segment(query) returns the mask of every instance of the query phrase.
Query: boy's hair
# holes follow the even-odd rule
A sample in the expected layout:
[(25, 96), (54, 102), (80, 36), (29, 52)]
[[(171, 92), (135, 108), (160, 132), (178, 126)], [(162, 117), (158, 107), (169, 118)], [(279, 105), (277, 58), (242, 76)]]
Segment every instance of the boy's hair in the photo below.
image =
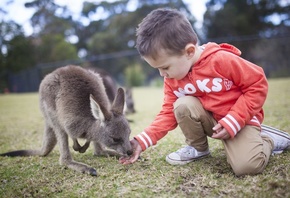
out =
[(196, 44), (198, 39), (196, 34), (191, 25), (189, 21), (182, 13), (175, 9), (169, 9), (161, 8), (152, 11), (145, 17), (139, 25), (137, 29), (136, 35), (137, 35), (136, 47), (139, 52), (141, 56), (149, 56), (154, 59), (158, 56), (158, 51), (161, 49), (165, 50), (165, 52), (171, 55), (181, 55), (185, 47), (189, 43)]

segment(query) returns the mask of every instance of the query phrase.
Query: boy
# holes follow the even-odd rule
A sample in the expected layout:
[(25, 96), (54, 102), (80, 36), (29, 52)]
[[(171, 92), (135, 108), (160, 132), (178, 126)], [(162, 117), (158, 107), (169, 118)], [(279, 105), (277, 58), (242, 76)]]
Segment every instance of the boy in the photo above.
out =
[(164, 101), (162, 109), (150, 126), (131, 140), (134, 152), (130, 158), (120, 158), (120, 163), (125, 164), (135, 163), (142, 151), (155, 144), (170, 131), (179, 125), (186, 139), (187, 146), (166, 156), (166, 162), (175, 165), (185, 164), (206, 156), (210, 154), (208, 146), (207, 136), (222, 140), (228, 162), (237, 176), (261, 173), (265, 168), (272, 153), (279, 153), (290, 147), (290, 135), (263, 125), (261, 131), (261, 126), (264, 116), (262, 107), (266, 99), (268, 87), (267, 80), (261, 67), (245, 60), (240, 57), (241, 52), (236, 48), (228, 44), (221, 44), (209, 43), (202, 46), (197, 45), (198, 39), (188, 20), (178, 10), (164, 9), (157, 9), (148, 14), (139, 25), (137, 32), (137, 41), (136, 46), (143, 59), (151, 66), (159, 70), (160, 75), (164, 77)]

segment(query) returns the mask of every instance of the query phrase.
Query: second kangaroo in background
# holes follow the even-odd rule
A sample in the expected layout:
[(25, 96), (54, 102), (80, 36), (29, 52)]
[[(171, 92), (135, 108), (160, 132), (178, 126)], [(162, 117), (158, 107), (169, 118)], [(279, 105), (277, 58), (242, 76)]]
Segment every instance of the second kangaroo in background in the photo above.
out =
[[(86, 69), (90, 70), (99, 74), (103, 81), (103, 82), (105, 89), (105, 90), (110, 101), (112, 103), (116, 95), (118, 87), (119, 87), (118, 83), (116, 81), (113, 76), (103, 69), (96, 67), (91, 67), (86, 67)], [(132, 88), (130, 87), (125, 87), (125, 106), (124, 111), (125, 109), (125, 114), (132, 114), (136, 112), (134, 105), (134, 102), (132, 92)]]
[(45, 126), (42, 149), (38, 150), (24, 150), (14, 151), (2, 154), (0, 156), (34, 156), (32, 155), (44, 156), (48, 155), (58, 142), (60, 153), (60, 164), (64, 165), (74, 170), (96, 176), (97, 172), (94, 168), (82, 163), (73, 160), (69, 148), (69, 136), (73, 139), (81, 138), (89, 141), (93, 141), (95, 145), (100, 151), (111, 155), (124, 156), (131, 155), (133, 151), (129, 139), (131, 133), (128, 122), (123, 113), (125, 98), (125, 94), (123, 89), (119, 88), (113, 103), (111, 104), (106, 93), (102, 80), (99, 75), (91, 71), (89, 71), (77, 66), (67, 66), (58, 69), (46, 76), (41, 83), (39, 92), (40, 98), (40, 108), (43, 114), (45, 121)]

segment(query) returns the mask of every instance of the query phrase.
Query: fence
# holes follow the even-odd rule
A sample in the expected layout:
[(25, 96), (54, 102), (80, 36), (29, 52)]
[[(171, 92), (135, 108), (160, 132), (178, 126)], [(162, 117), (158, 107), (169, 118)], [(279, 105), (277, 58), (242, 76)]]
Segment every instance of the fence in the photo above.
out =
[(123, 61), (128, 62), (123, 60), (128, 58), (131, 60), (140, 61), (140, 58), (136, 50), (127, 50), (129, 51), (124, 51), (113, 53), (94, 56), (86, 60), (70, 60), (48, 63), (39, 64), (33, 68), (27, 69), (22, 71), (18, 73), (8, 73), (8, 88), (10, 92), (18, 93), (29, 92), (37, 92), (41, 81), (45, 75), (62, 66), (69, 65), (69, 64), (80, 65), (87, 63), (90, 63), (94, 65), (99, 67), (104, 66), (101, 68), (106, 70), (119, 82), (124, 80), (124, 74), (120, 74), (120, 72), (116, 71), (110, 71), (114, 67), (120, 67), (120, 63), (124, 65)]

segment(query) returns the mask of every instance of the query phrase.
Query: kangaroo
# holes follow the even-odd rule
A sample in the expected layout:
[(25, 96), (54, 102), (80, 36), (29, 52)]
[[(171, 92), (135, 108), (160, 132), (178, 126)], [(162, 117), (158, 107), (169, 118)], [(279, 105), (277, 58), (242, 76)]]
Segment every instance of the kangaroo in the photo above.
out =
[[(110, 102), (113, 103), (115, 97), (117, 92), (118, 86), (117, 82), (114, 79), (109, 73), (104, 70), (100, 68), (94, 67), (86, 67), (86, 69), (91, 70), (99, 74), (103, 81), (104, 87), (105, 85), (105, 90)], [(125, 114), (131, 114), (136, 112), (136, 111), (134, 107), (134, 102), (132, 94), (132, 89), (128, 87), (128, 88), (125, 89)], [(79, 152), (80, 153), (84, 153), (89, 148), (90, 142), (91, 141), (86, 141), (84, 145), (82, 147), (79, 143), (77, 139), (73, 139), (73, 148), (74, 150)], [(94, 155), (108, 155), (108, 153), (102, 152), (100, 152), (100, 150), (97, 145), (94, 144)], [(132, 122), (132, 119), (127, 121)]]
[(116, 96), (112, 104), (110, 103), (103, 84), (102, 80), (99, 75), (91, 71), (86, 70), (78, 66), (69, 65), (58, 69), (47, 75), (41, 82), (39, 91), (40, 101), (40, 108), (43, 114), (45, 122), (45, 128), (42, 148), (39, 150), (19, 150), (1, 154), (1, 156), (32, 156), (36, 155), (41, 156), (47, 156), (53, 149), (58, 142), (60, 153), (60, 164), (74, 170), (96, 176), (97, 172), (93, 167), (73, 160), (69, 149), (68, 136), (73, 139), (82, 138), (88, 141), (93, 141), (96, 147), (100, 149), (100, 153), (106, 153), (117, 156), (127, 156), (133, 153), (129, 138), (131, 132), (128, 122), (123, 113), (125, 98), (125, 94), (123, 89), (119, 88)]
[(124, 113), (128, 114), (132, 114), (136, 113), (136, 112), (134, 105), (135, 107), (134, 103), (135, 104), (133, 99), (132, 88), (128, 87), (127, 86), (125, 90), (126, 106), (126, 112)]
[[(105, 87), (106, 92), (111, 103), (112, 103), (116, 95), (118, 87), (119, 87), (118, 84), (112, 75), (111, 75), (106, 71), (100, 68), (94, 67), (87, 67), (87, 69), (91, 70), (99, 74), (101, 77), (103, 81), (103, 83)], [(128, 87), (126, 87), (125, 90), (125, 113), (127, 114), (131, 114), (136, 113), (135, 107), (134, 106), (134, 102), (132, 92), (132, 88)]]

